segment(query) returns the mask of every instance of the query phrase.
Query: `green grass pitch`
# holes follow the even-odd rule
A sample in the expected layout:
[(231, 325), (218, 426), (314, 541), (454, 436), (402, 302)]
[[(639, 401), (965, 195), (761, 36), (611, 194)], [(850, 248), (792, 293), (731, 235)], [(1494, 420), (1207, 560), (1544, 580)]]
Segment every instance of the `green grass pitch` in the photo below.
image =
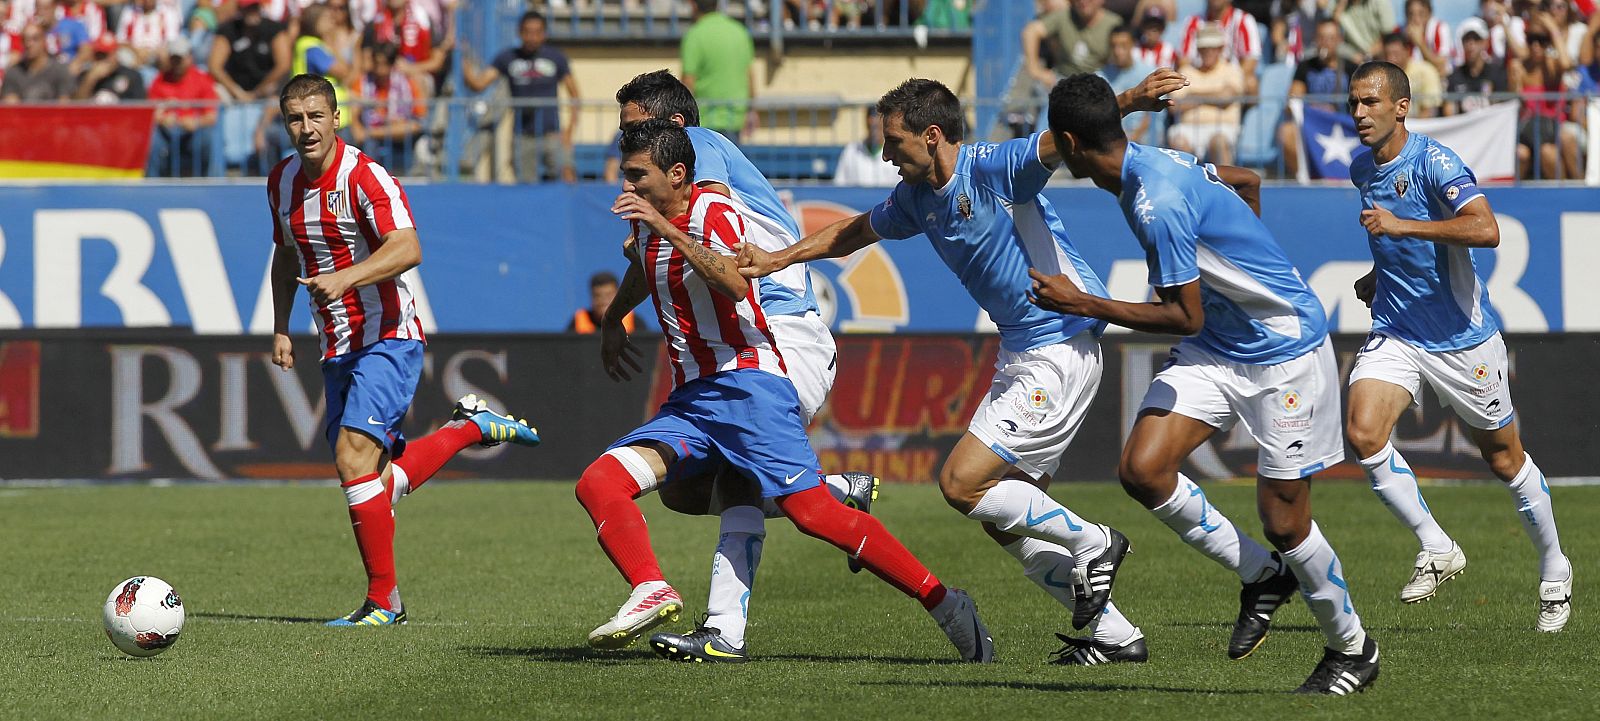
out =
[[(236, 486), (0, 488), (0, 718), (764, 718), (1045, 718), (1476, 719), (1593, 718), (1598, 624), (1584, 588), (1597, 556), (1600, 488), (1556, 488), (1565, 549), (1578, 568), (1575, 613), (1564, 634), (1536, 634), (1536, 565), (1507, 493), (1495, 486), (1430, 487), (1429, 504), (1469, 554), (1470, 568), (1430, 603), (1405, 607), (1396, 600), (1416, 549), (1413, 541), (1362, 484), (1328, 482), (1315, 489), (1316, 515), (1343, 558), (1357, 609), (1382, 647), (1382, 676), (1375, 689), (1357, 698), (1300, 698), (1284, 693), (1302, 681), (1320, 655), (1321, 638), (1300, 600), (1280, 612), (1274, 632), (1253, 657), (1230, 663), (1223, 651), (1237, 602), (1238, 581), (1191, 550), (1111, 484), (1060, 486), (1054, 494), (1086, 517), (1122, 528), (1136, 547), (1116, 586), (1116, 601), (1149, 638), (1150, 664), (1065, 669), (1044, 664), (1069, 616), (1020, 575), (1018, 565), (942, 502), (932, 486), (888, 486), (875, 511), (948, 584), (970, 589), (995, 637), (1002, 662), (987, 666), (958, 665), (944, 636), (918, 606), (867, 574), (850, 576), (840, 553), (774, 520), (751, 607), (750, 649), (758, 661), (742, 666), (678, 665), (659, 660), (642, 645), (609, 655), (587, 649), (584, 636), (622, 602), (627, 590), (593, 541), (593, 530), (566, 484), (469, 483), (439, 480), (399, 505), (397, 555), (411, 625), (398, 629), (325, 629), (318, 624), (359, 604), (364, 584), (341, 496), (334, 488)], [(140, 573), (171, 581), (185, 599), (189, 622), (180, 641), (163, 656), (141, 661), (123, 658), (100, 632), (100, 606), (116, 582)], [(643, 503), (665, 571), (697, 615), (703, 606), (716, 521), (676, 516), (649, 499)], [(1212, 502), (1257, 536), (1251, 488), (1211, 485)]]

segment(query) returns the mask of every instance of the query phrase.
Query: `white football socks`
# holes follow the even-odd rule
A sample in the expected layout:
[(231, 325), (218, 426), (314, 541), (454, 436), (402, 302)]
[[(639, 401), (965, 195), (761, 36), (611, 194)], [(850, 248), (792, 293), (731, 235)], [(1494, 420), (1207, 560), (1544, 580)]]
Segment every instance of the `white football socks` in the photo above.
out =
[[(1076, 603), (1073, 587), (1076, 559), (1061, 545), (1038, 539), (1025, 537), (1002, 548), (1021, 563), (1026, 576), (1070, 612), (1075, 609)], [(1119, 646), (1131, 639), (1138, 630), (1108, 601), (1105, 611), (1092, 622), (1090, 628), (1096, 641)]]
[(1063, 547), (1082, 564), (1099, 556), (1108, 546), (1109, 538), (1099, 525), (1087, 522), (1074, 514), (1031, 483), (1017, 480), (1001, 480), (983, 496), (968, 516), (972, 519), (993, 524), (999, 530), (1017, 535), (1053, 542)]
[(1386, 444), (1384, 448), (1372, 456), (1358, 461), (1369, 477), (1372, 489), (1397, 518), (1417, 536), (1423, 550), (1433, 553), (1447, 553), (1454, 547), (1454, 542), (1437, 523), (1423, 498), (1415, 475), (1407, 462), (1391, 444)]
[(1180, 473), (1174, 494), (1163, 504), (1151, 510), (1160, 520), (1177, 533), (1183, 541), (1206, 556), (1238, 574), (1243, 582), (1250, 583), (1261, 580), (1266, 576), (1277, 571), (1278, 565), (1272, 560), (1270, 552), (1249, 536), (1239, 533), (1232, 522), (1207, 501), (1205, 494), (1198, 485)]
[(706, 626), (718, 629), (725, 640), (735, 647), (743, 646), (748, 618), (748, 603), (766, 532), (762, 511), (752, 506), (736, 506), (721, 513), (721, 527), (708, 593)]
[(1570, 564), (1562, 552), (1552, 506), (1550, 491), (1542, 473), (1535, 465), (1530, 455), (1525, 454), (1523, 466), (1517, 476), (1507, 486), (1517, 503), (1517, 508), (1525, 531), (1534, 545), (1540, 560), (1540, 579), (1546, 581), (1560, 581), (1568, 579), (1571, 574)]
[(1359, 654), (1365, 642), (1366, 635), (1354, 607), (1339, 559), (1314, 520), (1309, 535), (1300, 545), (1281, 554), (1284, 561), (1293, 571), (1299, 581), (1301, 593), (1327, 640), (1327, 647), (1346, 654)]

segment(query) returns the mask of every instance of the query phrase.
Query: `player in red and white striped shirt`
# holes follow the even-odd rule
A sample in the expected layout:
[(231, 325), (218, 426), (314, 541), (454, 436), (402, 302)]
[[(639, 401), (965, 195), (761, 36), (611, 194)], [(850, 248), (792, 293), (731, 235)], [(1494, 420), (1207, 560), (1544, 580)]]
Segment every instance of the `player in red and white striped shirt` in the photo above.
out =
[(1395, 30), (1407, 36), (1414, 47), (1413, 54), (1416, 59), (1424, 60), (1435, 66), (1443, 76), (1449, 76), (1453, 63), (1454, 51), (1451, 30), (1448, 24), (1433, 15), (1430, 0), (1408, 0), (1405, 4), (1405, 24)]
[(404, 191), (382, 166), (335, 136), (338, 120), (334, 87), (322, 76), (303, 74), (290, 79), (279, 97), (284, 125), (296, 152), (271, 170), (267, 190), (276, 248), (270, 271), (274, 317), (273, 362), (286, 370), (294, 368), (295, 352), (288, 331), (293, 296), (301, 284), (307, 288), (320, 331), (325, 398), (325, 437), (332, 449), (369, 583), (365, 602), (355, 611), (328, 624), (336, 626), (374, 626), (406, 623), (393, 565), (393, 504), (428, 480), (445, 462), (467, 446), (503, 442), (536, 446), (539, 436), (523, 422), (493, 412), (472, 394), (458, 401), (453, 420), (434, 433), (407, 443), (400, 429), (423, 369), (423, 330), (404, 274), (421, 263), (421, 249)]
[(141, 64), (149, 64), (155, 61), (168, 42), (180, 36), (181, 30), (181, 19), (176, 6), (161, 3), (157, 0), (140, 0), (128, 6), (121, 12), (115, 34), (118, 43), (133, 48), (138, 55)]
[(1232, 0), (1208, 0), (1204, 14), (1192, 16), (1186, 21), (1179, 51), (1180, 60), (1191, 66), (1199, 66), (1199, 56), (1196, 41), (1200, 28), (1207, 24), (1217, 25), (1225, 38), (1224, 59), (1232, 59), (1238, 62), (1246, 83), (1246, 94), (1255, 94), (1257, 81), (1256, 70), (1262, 55), (1262, 47), (1259, 27), (1256, 20), (1247, 12), (1233, 6)]
[[(736, 201), (694, 184), (695, 150), (686, 130), (670, 120), (657, 118), (624, 126), (620, 143), (624, 186), (611, 211), (632, 224), (640, 258), (668, 345), (668, 360), (673, 364), (675, 388), (654, 418), (616, 442), (579, 478), (576, 495), (596, 526), (599, 543), (630, 585), (632, 593), (616, 614), (588, 635), (592, 647), (618, 650), (649, 629), (680, 614), (683, 599), (663, 578), (636, 498), (667, 480), (694, 477), (725, 464), (760, 487), (804, 534), (820, 538), (859, 558), (862, 565), (929, 609), (968, 661), (992, 661), (993, 647), (968, 595), (948, 590), (872, 516), (839, 503), (821, 484), (820, 464), (807, 439), (797, 392), (785, 376), (784, 361), (761, 309), (759, 285), (745, 279), (736, 267), (735, 252), (755, 226)], [(706, 659), (744, 661), (745, 648), (731, 646), (709, 628), (690, 636), (705, 636)], [(615, 376), (624, 361), (639, 369), (620, 343), (601, 347), (605, 365)]]

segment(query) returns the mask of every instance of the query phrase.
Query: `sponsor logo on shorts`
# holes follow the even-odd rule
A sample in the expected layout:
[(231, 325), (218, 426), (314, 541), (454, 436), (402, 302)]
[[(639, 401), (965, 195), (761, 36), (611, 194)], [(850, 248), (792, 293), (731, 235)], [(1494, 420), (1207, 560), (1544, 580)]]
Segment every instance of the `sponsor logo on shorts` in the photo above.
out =
[(1030, 391), (1029, 401), (1031, 406), (1035, 409), (1044, 409), (1049, 401), (1049, 396), (1043, 387), (1035, 387)]
[(1040, 414), (1028, 408), (1028, 404), (1022, 401), (1020, 398), (1013, 396), (1009, 402), (1010, 409), (1016, 413), (1017, 417), (1030, 425), (1037, 425), (1043, 417)]
[(1273, 428), (1282, 430), (1307, 429), (1311, 427), (1312, 420), (1309, 418), (1277, 418), (1272, 420), (1272, 424)]
[(1019, 427), (1015, 421), (1009, 419), (1005, 419), (996, 424), (1001, 431), (1010, 434), (1014, 434), (1018, 431)]
[(1284, 409), (1292, 413), (1300, 410), (1302, 406), (1302, 401), (1299, 393), (1292, 389), (1282, 393), (1281, 400)]
[(1501, 404), (1500, 399), (1495, 399), (1486, 405), (1485, 409), (1489, 415), (1493, 416), (1499, 412)]
[(1482, 383), (1488, 379), (1489, 375), (1489, 370), (1487, 364), (1479, 363), (1472, 370), (1472, 377), (1475, 382)]
[(1285, 446), (1286, 457), (1291, 459), (1303, 457), (1304, 440), (1295, 440)]

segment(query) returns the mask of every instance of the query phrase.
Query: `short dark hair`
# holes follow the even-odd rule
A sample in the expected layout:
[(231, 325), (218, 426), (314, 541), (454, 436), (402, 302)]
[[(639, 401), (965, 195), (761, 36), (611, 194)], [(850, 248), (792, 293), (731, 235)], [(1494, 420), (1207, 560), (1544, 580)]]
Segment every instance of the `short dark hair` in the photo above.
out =
[(1108, 37), (1123, 34), (1127, 35), (1131, 38), (1134, 37), (1134, 31), (1128, 24), (1122, 24), (1115, 27), (1109, 32)]
[(527, 23), (531, 21), (537, 21), (548, 28), (548, 22), (546, 18), (541, 12), (530, 10), (525, 12), (520, 16), (517, 27), (519, 31)]
[(721, 3), (721, 0), (695, 0), (694, 4), (697, 12), (701, 14), (717, 11)]
[(1394, 101), (1411, 98), (1411, 92), (1409, 80), (1404, 71), (1397, 65), (1384, 61), (1368, 61), (1357, 68), (1351, 77), (1351, 84), (1371, 76), (1382, 74), (1384, 78), (1384, 83), (1389, 91), (1389, 100)]
[(664, 171), (680, 163), (685, 166), (690, 180), (694, 177), (695, 152), (686, 130), (670, 120), (663, 118), (652, 118), (626, 125), (622, 128), (619, 146), (621, 156), (625, 159), (637, 153), (648, 151), (653, 164)]
[(286, 113), (286, 103), (292, 99), (301, 99), (319, 95), (324, 97), (329, 107), (333, 108), (337, 107), (337, 97), (333, 84), (324, 76), (307, 73), (302, 73), (291, 78), (284, 86), (280, 93), (280, 111)]
[(685, 126), (699, 126), (700, 118), (697, 102), (691, 91), (666, 69), (637, 75), (618, 90), (615, 96), (619, 106), (635, 103), (653, 118), (668, 119), (675, 114), (683, 116)]
[(1048, 119), (1050, 131), (1059, 139), (1062, 134), (1069, 133), (1091, 150), (1102, 151), (1109, 149), (1112, 144), (1127, 140), (1121, 124), (1121, 115), (1115, 93), (1105, 79), (1095, 74), (1084, 73), (1074, 75), (1058, 82), (1050, 92), (1048, 104)]
[(1404, 4), (1404, 9), (1407, 10), (1413, 5), (1420, 5), (1428, 9), (1431, 13), (1433, 9), (1431, 0), (1407, 0)]
[(1382, 44), (1387, 45), (1393, 43), (1400, 43), (1409, 49), (1413, 47), (1410, 38), (1404, 34), (1397, 31), (1385, 33), (1382, 37)]
[(963, 140), (965, 127), (963, 110), (958, 97), (943, 84), (935, 80), (913, 78), (904, 82), (883, 96), (876, 105), (880, 115), (886, 119), (898, 113), (909, 130), (914, 133), (921, 133), (931, 126), (939, 126), (947, 140), (958, 142)]
[(619, 285), (619, 281), (615, 274), (609, 271), (600, 271), (593, 274), (589, 280), (589, 287), (591, 290), (595, 288), (607, 285)]
[(379, 42), (372, 47), (372, 51), (374, 59), (382, 58), (390, 65), (396, 64), (399, 54), (400, 47), (392, 42)]

